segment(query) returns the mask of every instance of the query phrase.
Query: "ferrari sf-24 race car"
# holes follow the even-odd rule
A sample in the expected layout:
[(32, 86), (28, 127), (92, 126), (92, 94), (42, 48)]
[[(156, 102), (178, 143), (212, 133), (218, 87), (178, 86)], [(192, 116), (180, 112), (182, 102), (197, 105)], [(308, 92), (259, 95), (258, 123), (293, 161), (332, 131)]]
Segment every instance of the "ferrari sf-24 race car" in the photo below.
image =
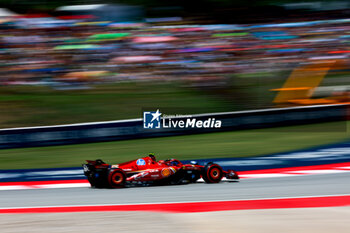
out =
[(144, 186), (155, 185), (182, 184), (193, 183), (202, 178), (207, 183), (217, 183), (221, 181), (223, 177), (234, 180), (238, 180), (239, 177), (236, 171), (232, 170), (224, 171), (221, 166), (211, 162), (204, 165), (198, 165), (194, 160), (189, 164), (184, 164), (176, 159), (163, 160), (157, 161), (154, 155), (150, 154), (149, 156), (123, 163), (114, 165), (107, 164), (101, 160), (87, 160), (87, 163), (83, 165), (84, 174), (87, 178), (93, 188), (120, 188), (140, 185)]

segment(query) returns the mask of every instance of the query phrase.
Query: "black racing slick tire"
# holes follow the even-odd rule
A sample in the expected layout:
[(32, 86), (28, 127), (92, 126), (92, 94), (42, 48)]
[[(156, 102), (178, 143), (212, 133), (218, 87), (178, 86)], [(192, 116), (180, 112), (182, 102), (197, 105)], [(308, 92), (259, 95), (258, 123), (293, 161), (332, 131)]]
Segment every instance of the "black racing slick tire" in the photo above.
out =
[(211, 163), (208, 163), (203, 170), (202, 175), (203, 180), (207, 183), (219, 183), (223, 177), (224, 174), (222, 169), (219, 165)]
[(126, 175), (124, 171), (120, 169), (114, 169), (110, 171), (108, 177), (108, 182), (111, 188), (120, 188), (125, 187), (126, 179)]

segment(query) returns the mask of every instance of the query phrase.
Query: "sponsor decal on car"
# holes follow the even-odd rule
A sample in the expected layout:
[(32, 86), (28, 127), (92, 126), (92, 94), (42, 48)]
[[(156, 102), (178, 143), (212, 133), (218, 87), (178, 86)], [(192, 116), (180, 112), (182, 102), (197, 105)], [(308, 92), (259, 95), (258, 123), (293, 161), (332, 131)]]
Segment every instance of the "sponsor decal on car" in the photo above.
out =
[(141, 172), (143, 173), (139, 173), (132, 176), (131, 178), (134, 178), (134, 180), (138, 180), (148, 175), (149, 174), (151, 173), (149, 172)]
[(172, 167), (169, 168), (173, 171), (174, 174), (176, 171), (176, 169)]
[(164, 168), (161, 170), (161, 174), (163, 177), (167, 177), (171, 175), (172, 171), (172, 170), (168, 168)]
[(136, 162), (137, 165), (146, 165), (146, 163), (144, 159), (138, 159)]

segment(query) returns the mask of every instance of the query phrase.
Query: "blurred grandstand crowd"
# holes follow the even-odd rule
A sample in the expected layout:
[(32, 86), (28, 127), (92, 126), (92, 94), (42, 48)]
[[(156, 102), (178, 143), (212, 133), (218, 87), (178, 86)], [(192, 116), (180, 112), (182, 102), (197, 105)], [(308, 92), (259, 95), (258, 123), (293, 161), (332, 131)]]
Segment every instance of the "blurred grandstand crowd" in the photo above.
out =
[(128, 80), (148, 81), (161, 80), (184, 80), (199, 83), (217, 82), (233, 73), (247, 73), (272, 71), (291, 70), (299, 64), (303, 63), (333, 59), (342, 60), (346, 63), (349, 61), (350, 19), (327, 20), (251, 25), (213, 24), (208, 25), (198, 24), (185, 24), (180, 21), (169, 23), (120, 23), (105, 21), (97, 21), (91, 17), (76, 16), (56, 18), (48, 15), (24, 15), (20, 16), (1, 18), (0, 57), (1, 85), (48, 85), (54, 87), (65, 85), (91, 84), (105, 82), (118, 82)]

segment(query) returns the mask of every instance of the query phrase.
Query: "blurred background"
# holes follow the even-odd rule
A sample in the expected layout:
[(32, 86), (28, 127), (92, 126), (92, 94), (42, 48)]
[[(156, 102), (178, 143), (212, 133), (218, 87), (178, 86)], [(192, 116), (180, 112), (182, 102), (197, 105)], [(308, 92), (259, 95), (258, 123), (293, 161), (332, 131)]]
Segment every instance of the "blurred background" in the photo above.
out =
[[(120, 162), (152, 151), (167, 160), (170, 153), (180, 159), (251, 156), (288, 151), (344, 141), (349, 137), (345, 120), (346, 108), (328, 108), (328, 105), (350, 102), (350, 3), (346, 1), (291, 1), (287, 0), (245, 1), (213, 0), (163, 1), (155, 0), (89, 1), (42, 1), (0, 0), (0, 128), (36, 126), (142, 118), (142, 110), (157, 109), (170, 109), (172, 114), (186, 114), (225, 112), (248, 110), (275, 109), (283, 107), (327, 105), (327, 108), (307, 108), (286, 114), (279, 112), (265, 115), (251, 112), (249, 116), (226, 117), (225, 130), (231, 132), (125, 141), (119, 141), (118, 135), (128, 139), (148, 136), (147, 132), (140, 132), (137, 127), (94, 126), (70, 130), (65, 128), (16, 130), (3, 130), (0, 135), (1, 148), (10, 148), (65, 144), (99, 141), (118, 141), (95, 144), (83, 144), (71, 146), (2, 150), (0, 156), (3, 168), (65, 167), (78, 165), (89, 156), (94, 160), (99, 154), (108, 161)], [(312, 125), (291, 126), (290, 125), (320, 123)], [(341, 119), (340, 125), (336, 122), (322, 123)], [(237, 129), (252, 129), (244, 132)], [(283, 129), (277, 126), (290, 126)], [(116, 150), (121, 153), (116, 157)]]
[[(349, 170), (350, 152), (349, 134), (350, 70), (350, 0), (184, 0), (173, 1), (151, 0), (0, 0), (0, 209), (31, 206), (47, 206), (113, 204), (252, 199), (349, 194)], [(232, 214), (228, 211), (197, 214), (171, 215), (144, 213), (98, 213), (15, 215), (2, 215), (1, 232), (78, 232), (83, 229), (112, 232), (156, 232), (163, 229), (170, 232), (230, 232), (243, 232), (248, 227), (257, 226), (257, 233), (264, 229), (282, 229), (286, 232), (331, 232), (350, 232), (344, 217), (349, 209), (312, 208), (307, 212), (299, 206), (291, 211), (284, 210), (251, 212)], [(99, 190), (87, 188), (86, 178), (80, 165), (86, 160), (102, 159), (111, 165), (146, 156), (150, 152), (154, 152), (158, 160), (168, 159), (212, 161), (228, 169), (234, 169), (240, 172), (263, 169), (279, 169), (317, 165), (325, 166), (321, 170), (301, 171), (300, 175), (284, 174), (279, 178), (251, 180), (234, 183), (224, 182), (215, 186), (202, 184), (135, 189), (115, 190)], [(172, 129), (148, 131), (143, 129), (141, 120), (102, 122), (126, 119), (142, 118), (142, 111), (158, 110), (174, 110), (163, 114), (193, 114), (204, 113), (201, 118), (214, 117), (223, 121), (223, 127), (217, 131), (202, 129)], [(87, 122), (99, 122), (66, 126), (57, 125)], [(40, 183), (58, 185), (53, 189)], [(339, 167), (325, 167), (333, 163)], [(236, 113), (243, 110), (255, 110)]]
[(0, 0), (0, 21), (0, 128), (72, 123), (137, 118), (141, 117), (141, 108), (146, 106), (157, 108), (185, 108), (184, 114), (231, 111), (305, 105), (343, 103), (349, 100), (350, 85), (349, 81), (350, 3), (346, 1), (277, 1), (271, 0), (261, 1), (197, 0), (185, 1), (133, 0), (111, 1), (42, 1)]

